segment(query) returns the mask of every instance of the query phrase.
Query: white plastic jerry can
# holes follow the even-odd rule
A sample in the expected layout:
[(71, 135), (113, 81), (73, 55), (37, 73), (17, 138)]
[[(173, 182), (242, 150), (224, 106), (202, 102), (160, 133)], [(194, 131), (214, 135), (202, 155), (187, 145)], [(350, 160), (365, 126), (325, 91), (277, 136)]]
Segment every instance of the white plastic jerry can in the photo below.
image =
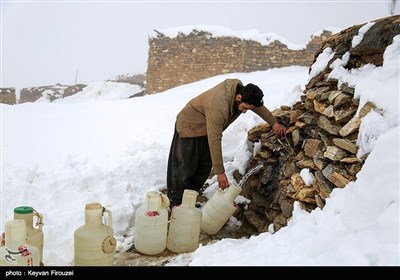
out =
[[(29, 206), (21, 206), (14, 208), (14, 220), (21, 219), (25, 221), (26, 227), (26, 233), (27, 237), (26, 244), (34, 246), (38, 248), (40, 253), (40, 261), (43, 266), (43, 254), (44, 238), (44, 234), (42, 229), (43, 223), (43, 216), (33, 208)], [(36, 222), (34, 222), (34, 217), (36, 217)], [(34, 227), (34, 223), (36, 227)]]
[(230, 186), (224, 190), (220, 190), (216, 191), (212, 197), (206, 203), (201, 210), (202, 212), (201, 230), (206, 233), (213, 235), (217, 233), (222, 227), (226, 223), (236, 210), (237, 206), (234, 202), (235, 198), (239, 195), (242, 189), (236, 182), (230, 182)]
[(136, 250), (142, 254), (151, 255), (159, 254), (164, 251), (166, 247), (168, 226), (168, 213), (162, 202), (169, 199), (162, 193), (155, 191), (151, 191), (146, 193), (146, 204), (137, 209), (135, 215), (135, 227), (134, 242)]
[(196, 200), (198, 193), (193, 190), (186, 189), (183, 194), (182, 204), (173, 208), (171, 215), (167, 244), (167, 248), (171, 251), (177, 253), (193, 252), (197, 249), (199, 245), (200, 229), (202, 213), (201, 210), (195, 207)]
[(5, 227), (5, 245), (0, 248), (0, 266), (40, 266), (40, 253), (38, 248), (34, 246), (26, 244), (27, 235), (26, 232), (26, 225), (24, 220), (19, 219), (15, 220), (7, 221)]
[[(112, 212), (106, 209), (99, 203), (88, 203), (85, 207), (85, 224), (74, 231), (74, 266), (112, 266), (114, 259), (114, 253), (116, 246), (116, 239), (114, 238), (112, 226)], [(108, 213), (108, 225), (102, 223), (103, 213)]]

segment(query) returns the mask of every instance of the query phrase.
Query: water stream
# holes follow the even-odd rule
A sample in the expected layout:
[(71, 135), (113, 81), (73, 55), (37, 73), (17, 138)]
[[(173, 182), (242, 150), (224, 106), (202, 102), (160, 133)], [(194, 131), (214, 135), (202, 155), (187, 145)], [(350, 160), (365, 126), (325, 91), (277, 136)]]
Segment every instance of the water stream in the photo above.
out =
[(242, 188), (243, 184), (247, 181), (250, 176), (257, 172), (265, 165), (262, 164), (260, 164), (256, 166), (251, 169), (243, 176), (238, 185)]

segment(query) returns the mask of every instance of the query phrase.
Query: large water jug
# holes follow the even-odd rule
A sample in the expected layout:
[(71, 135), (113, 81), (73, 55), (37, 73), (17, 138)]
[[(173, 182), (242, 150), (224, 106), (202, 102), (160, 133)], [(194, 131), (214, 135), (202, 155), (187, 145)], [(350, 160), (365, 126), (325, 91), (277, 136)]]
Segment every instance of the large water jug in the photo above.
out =
[(229, 219), (237, 209), (237, 206), (234, 202), (235, 198), (239, 195), (241, 191), (241, 187), (237, 183), (232, 181), (227, 189), (223, 190), (219, 190), (214, 193), (210, 200), (208, 200), (201, 210), (202, 212), (201, 230), (206, 233), (213, 235), (216, 234)]
[[(114, 251), (116, 247), (116, 240), (113, 235), (112, 222), (112, 213), (101, 205), (100, 203), (88, 203), (85, 207), (85, 224), (74, 231), (74, 266), (112, 266), (114, 259)], [(108, 224), (103, 224), (102, 219), (104, 213), (108, 213)]]
[[(25, 221), (26, 227), (26, 232), (27, 238), (26, 242), (28, 245), (32, 245), (38, 248), (40, 253), (40, 261), (43, 266), (43, 257), (44, 235), (42, 230), (43, 222), (43, 216), (33, 208), (29, 206), (19, 206), (14, 209), (14, 220), (21, 219)], [(36, 217), (35, 222), (33, 221)]]
[(201, 210), (195, 207), (196, 200), (198, 193), (193, 190), (185, 189), (183, 196), (182, 204), (173, 208), (171, 215), (167, 244), (167, 248), (172, 252), (179, 253), (192, 252), (198, 248), (199, 242), (201, 220), (202, 214)]
[(40, 253), (38, 248), (34, 246), (26, 244), (27, 235), (26, 232), (26, 225), (24, 220), (18, 219), (16, 220), (7, 221), (5, 227), (5, 246), (0, 248), (0, 262), (1, 266), (40, 266)]
[(163, 205), (163, 201), (168, 201), (168, 198), (162, 193), (155, 191), (151, 191), (146, 194), (146, 204), (137, 209), (135, 215), (135, 228), (134, 241), (136, 250), (142, 254), (151, 255), (159, 254), (165, 250), (167, 241), (168, 221), (168, 213), (164, 206), (168, 207), (168, 203)]

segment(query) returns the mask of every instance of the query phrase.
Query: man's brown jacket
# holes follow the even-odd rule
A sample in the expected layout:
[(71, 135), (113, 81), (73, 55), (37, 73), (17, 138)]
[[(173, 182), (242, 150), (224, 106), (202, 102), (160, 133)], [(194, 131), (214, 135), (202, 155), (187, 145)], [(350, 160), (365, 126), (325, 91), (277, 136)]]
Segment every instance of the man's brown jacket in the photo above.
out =
[[(185, 138), (192, 137), (207, 136), (209, 145), (214, 172), (216, 174), (224, 173), (225, 171), (223, 164), (221, 143), (222, 133), (230, 124), (240, 116), (241, 111), (235, 111), (234, 107), (235, 103), (236, 88), (238, 84), (242, 85), (241, 81), (237, 79), (226, 79), (226, 80), (189, 101), (183, 109), (178, 113), (177, 118), (176, 127), (180, 137)], [(255, 107), (254, 112), (271, 125), (277, 120), (265, 106), (260, 107)]]

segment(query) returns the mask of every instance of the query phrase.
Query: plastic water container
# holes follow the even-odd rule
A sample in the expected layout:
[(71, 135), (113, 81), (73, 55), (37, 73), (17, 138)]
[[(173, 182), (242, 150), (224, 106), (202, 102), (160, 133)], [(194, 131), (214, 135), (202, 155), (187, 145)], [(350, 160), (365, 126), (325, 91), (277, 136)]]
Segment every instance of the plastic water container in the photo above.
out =
[(168, 213), (162, 202), (169, 199), (162, 193), (155, 191), (151, 191), (146, 194), (146, 204), (137, 209), (135, 215), (135, 228), (134, 241), (136, 250), (142, 254), (151, 255), (159, 254), (165, 250), (167, 241), (168, 221)]
[(206, 233), (213, 235), (217, 233), (233, 214), (236, 211), (237, 207), (234, 202), (235, 198), (239, 195), (242, 189), (236, 182), (231, 182), (229, 187), (224, 190), (219, 190), (214, 193), (210, 200), (208, 200), (201, 210), (202, 212), (201, 230)]
[[(85, 224), (74, 231), (74, 266), (112, 266), (114, 259), (114, 251), (116, 247), (116, 240), (113, 235), (112, 222), (112, 212), (106, 209), (99, 203), (88, 203), (85, 207)], [(108, 224), (103, 224), (102, 219), (104, 213), (108, 213)]]
[(199, 242), (201, 220), (202, 214), (201, 210), (195, 207), (196, 200), (198, 193), (193, 190), (186, 189), (183, 194), (182, 204), (173, 208), (171, 215), (168, 237), (167, 243), (167, 247), (171, 252), (180, 253), (192, 252), (198, 248)]
[(26, 244), (27, 235), (26, 230), (26, 225), (24, 220), (19, 219), (15, 220), (7, 221), (5, 227), (5, 246), (0, 248), (0, 266), (40, 266), (40, 253), (38, 248), (34, 246)]
[[(43, 216), (33, 208), (29, 206), (21, 206), (14, 208), (14, 220), (21, 219), (25, 221), (26, 227), (26, 233), (27, 237), (26, 244), (34, 246), (38, 248), (40, 253), (40, 261), (43, 266), (43, 257), (44, 235), (42, 230), (43, 222)], [(34, 223), (34, 217), (36, 217), (35, 221)]]

